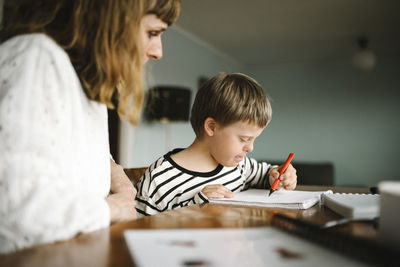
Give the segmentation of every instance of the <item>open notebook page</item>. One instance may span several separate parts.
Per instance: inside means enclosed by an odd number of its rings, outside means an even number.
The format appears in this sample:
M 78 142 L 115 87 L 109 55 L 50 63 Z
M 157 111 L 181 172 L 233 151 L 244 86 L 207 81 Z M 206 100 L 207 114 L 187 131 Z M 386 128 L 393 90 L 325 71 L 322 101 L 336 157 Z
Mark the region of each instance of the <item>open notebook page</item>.
M 329 194 L 333 192 L 331 190 L 323 191 L 309 191 L 287 190 L 278 190 L 269 196 L 269 190 L 261 189 L 251 189 L 244 191 L 235 193 L 233 198 L 217 198 L 208 200 L 212 203 L 225 204 L 247 205 L 251 206 L 274 207 L 278 208 L 299 209 L 307 209 L 311 207 L 319 202 L 323 193 Z

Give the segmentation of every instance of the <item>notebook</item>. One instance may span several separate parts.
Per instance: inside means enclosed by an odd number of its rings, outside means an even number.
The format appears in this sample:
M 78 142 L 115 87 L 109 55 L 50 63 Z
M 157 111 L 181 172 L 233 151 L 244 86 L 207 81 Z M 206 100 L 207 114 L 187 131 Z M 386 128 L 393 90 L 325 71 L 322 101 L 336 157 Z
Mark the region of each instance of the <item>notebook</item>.
M 287 190 L 278 190 L 269 196 L 269 190 L 261 189 L 251 189 L 235 193 L 233 198 L 219 198 L 209 199 L 210 203 L 224 204 L 245 205 L 250 206 L 273 207 L 277 208 L 298 209 L 307 209 L 311 207 L 320 202 L 321 195 L 324 193 L 328 194 L 333 192 L 331 190 L 323 191 L 309 191 Z
M 341 193 L 336 193 L 332 194 L 322 194 L 322 203 L 327 207 L 339 214 L 347 218 L 356 219 L 371 219 L 379 217 L 379 202 L 380 196 L 377 194 L 363 194 Z
M 365 238 L 354 233 L 350 234 L 346 231 L 327 229 L 314 221 L 304 217 L 293 217 L 285 215 L 282 213 L 276 213 L 272 218 L 271 224 L 272 226 L 283 230 L 295 236 L 308 240 L 321 247 L 324 247 L 335 251 L 339 253 L 361 261 L 365 262 L 367 266 L 398 266 L 398 260 L 399 250 L 394 246 L 388 246 L 373 238 Z M 323 262 L 321 265 L 314 265 L 317 266 L 326 266 Z M 355 227 L 352 231 L 359 228 Z M 330 259 L 326 259 L 328 263 Z
M 235 267 L 250 266 L 254 267 L 273 266 L 333 266 L 366 266 L 350 257 L 344 256 L 326 248 L 273 227 L 255 227 L 257 228 L 215 229 L 168 229 L 128 230 L 124 231 L 124 237 L 133 260 L 136 266 L 143 267 L 165 266 L 172 267 L 198 266 L 217 267 Z

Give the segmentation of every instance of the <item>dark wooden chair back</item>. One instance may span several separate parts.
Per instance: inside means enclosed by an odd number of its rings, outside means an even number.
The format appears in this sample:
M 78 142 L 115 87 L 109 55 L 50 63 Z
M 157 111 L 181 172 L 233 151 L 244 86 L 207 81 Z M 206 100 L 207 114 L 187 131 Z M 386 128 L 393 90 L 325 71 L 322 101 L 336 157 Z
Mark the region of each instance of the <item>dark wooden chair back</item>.
M 132 182 L 135 186 L 136 185 L 138 181 L 139 181 L 141 177 L 145 172 L 147 169 L 147 167 L 141 167 L 139 168 L 125 168 L 124 170 L 126 174 Z
M 332 186 L 335 184 L 334 177 L 334 165 L 329 162 L 322 163 L 306 162 L 296 162 L 295 159 L 292 163 L 295 168 L 296 168 L 297 172 L 297 178 L 298 176 L 297 185 L 321 185 Z M 260 160 L 260 162 L 263 161 L 267 162 L 273 165 L 279 165 L 283 162 L 270 161 L 266 160 Z

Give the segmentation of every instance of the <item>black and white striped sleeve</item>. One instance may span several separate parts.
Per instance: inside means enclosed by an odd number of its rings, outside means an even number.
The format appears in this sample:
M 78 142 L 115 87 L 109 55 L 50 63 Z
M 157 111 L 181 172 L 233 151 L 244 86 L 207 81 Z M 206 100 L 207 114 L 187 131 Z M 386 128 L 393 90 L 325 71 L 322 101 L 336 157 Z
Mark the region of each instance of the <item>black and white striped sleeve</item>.
M 145 216 L 154 214 L 158 213 L 155 204 L 152 200 L 152 199 L 148 197 L 148 191 L 147 189 L 149 185 L 151 178 L 151 174 L 150 170 L 147 170 L 140 180 L 137 185 L 136 206 L 136 211 L 137 211 L 139 215 L 143 215 Z
M 273 167 L 269 164 L 265 162 L 258 162 L 254 159 L 247 157 L 246 156 L 243 162 L 243 174 L 245 178 L 246 182 L 245 183 L 244 190 L 245 190 L 251 187 L 252 188 L 259 188 L 266 189 L 270 188 L 269 179 L 269 170 Z
M 146 216 L 149 215 L 153 215 L 165 211 L 201 203 L 208 202 L 207 197 L 199 191 L 211 180 L 209 179 L 203 179 L 199 180 L 196 175 L 186 173 L 179 170 L 167 163 L 160 166 L 150 166 L 137 185 L 136 208 L 138 214 Z
M 155 162 L 151 165 L 149 167 L 141 178 L 137 184 L 136 206 L 136 210 L 139 215 L 146 216 L 156 214 L 162 211 L 157 208 L 156 202 L 154 198 L 151 198 L 149 194 L 152 190 L 152 182 L 153 178 L 152 172 L 164 162 L 164 158 L 161 158 Z
M 181 202 L 169 203 L 164 203 L 164 205 L 168 205 L 167 208 L 170 209 L 174 209 L 189 206 L 197 204 L 206 203 L 210 202 L 209 201 L 207 197 L 200 191 L 201 192 L 196 193 L 194 196 L 187 199 Z

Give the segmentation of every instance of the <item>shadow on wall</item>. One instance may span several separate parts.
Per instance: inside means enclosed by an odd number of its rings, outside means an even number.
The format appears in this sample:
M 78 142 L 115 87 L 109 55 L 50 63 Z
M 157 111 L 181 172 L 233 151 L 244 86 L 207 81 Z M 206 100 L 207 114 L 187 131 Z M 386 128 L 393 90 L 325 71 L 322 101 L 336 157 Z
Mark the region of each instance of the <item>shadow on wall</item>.
M 333 164 L 328 162 L 326 163 L 297 162 L 296 162 L 294 160 L 292 164 L 296 169 L 297 173 L 298 185 L 319 185 L 330 186 L 334 185 L 334 168 Z M 283 162 L 277 162 L 265 160 L 261 160 L 258 162 L 267 162 L 273 165 L 279 165 Z

